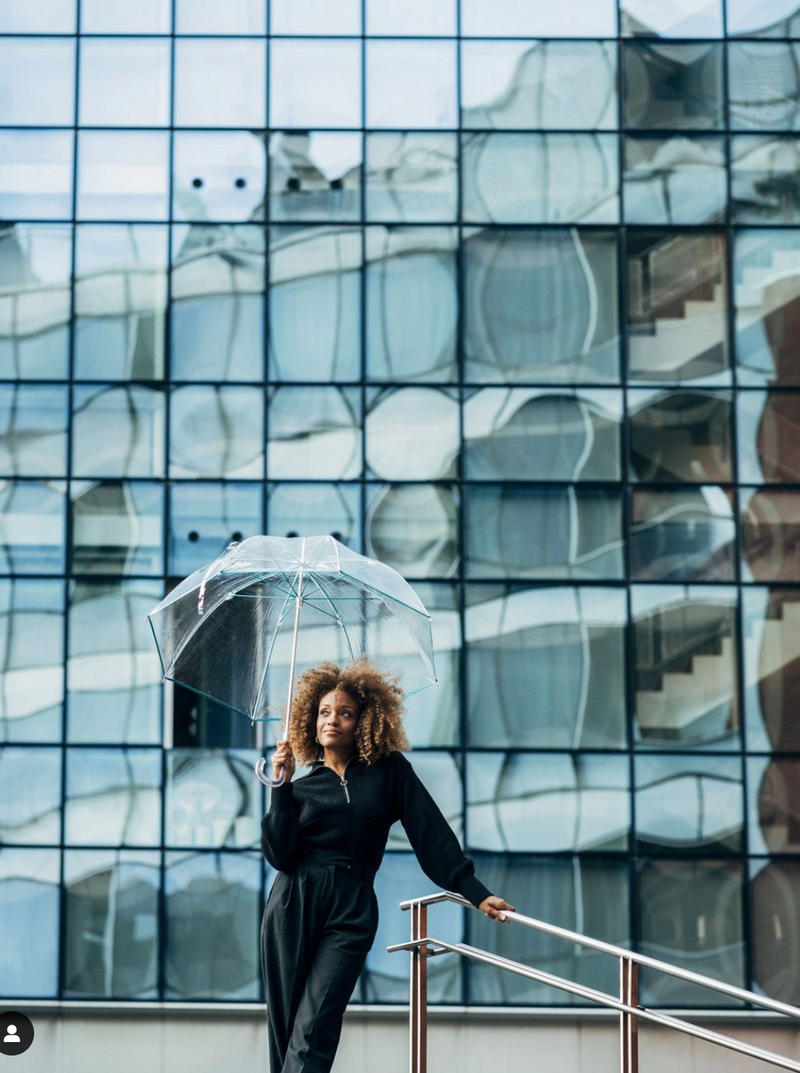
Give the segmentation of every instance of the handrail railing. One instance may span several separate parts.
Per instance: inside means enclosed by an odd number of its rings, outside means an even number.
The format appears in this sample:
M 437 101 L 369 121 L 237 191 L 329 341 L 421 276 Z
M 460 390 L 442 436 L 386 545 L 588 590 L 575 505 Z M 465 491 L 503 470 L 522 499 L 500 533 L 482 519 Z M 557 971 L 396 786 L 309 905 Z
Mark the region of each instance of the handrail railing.
M 451 952 L 523 976 L 597 1003 L 620 1013 L 620 1073 L 638 1073 L 638 1020 L 646 1020 L 780 1067 L 800 1073 L 800 1062 L 702 1027 L 682 1019 L 641 1006 L 638 1001 L 638 970 L 641 965 L 781 1014 L 800 1019 L 799 1008 L 612 944 L 512 911 L 505 911 L 506 920 L 618 958 L 620 965 L 620 993 L 618 997 L 463 943 L 450 943 L 427 935 L 427 909 L 429 905 L 447 901 L 471 908 L 476 908 L 461 896 L 448 891 L 402 902 L 399 907 L 412 913 L 410 942 L 388 946 L 388 952 L 407 950 L 412 956 L 410 987 L 410 1073 L 427 1073 L 427 958 Z

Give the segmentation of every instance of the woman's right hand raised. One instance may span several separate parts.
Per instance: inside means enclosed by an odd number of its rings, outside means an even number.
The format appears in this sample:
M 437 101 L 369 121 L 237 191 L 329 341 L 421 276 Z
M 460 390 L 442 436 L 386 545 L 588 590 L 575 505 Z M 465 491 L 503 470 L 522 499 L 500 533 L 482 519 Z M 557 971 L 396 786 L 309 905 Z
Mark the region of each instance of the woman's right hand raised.
M 295 758 L 290 743 L 283 740 L 277 743 L 277 747 L 271 758 L 274 776 L 277 780 L 280 776 L 281 767 L 285 769 L 285 781 L 288 782 L 292 777 L 295 771 Z

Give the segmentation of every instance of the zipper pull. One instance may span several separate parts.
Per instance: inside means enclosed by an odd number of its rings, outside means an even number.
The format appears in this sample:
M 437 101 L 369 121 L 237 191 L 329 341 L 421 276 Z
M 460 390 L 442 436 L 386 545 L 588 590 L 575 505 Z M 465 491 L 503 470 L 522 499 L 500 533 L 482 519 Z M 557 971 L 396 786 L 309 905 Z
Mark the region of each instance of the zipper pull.
M 340 777 L 340 781 L 341 785 L 344 790 L 346 798 L 348 804 L 350 803 L 350 799 L 349 792 L 347 788 L 348 784 L 346 779 L 344 777 Z

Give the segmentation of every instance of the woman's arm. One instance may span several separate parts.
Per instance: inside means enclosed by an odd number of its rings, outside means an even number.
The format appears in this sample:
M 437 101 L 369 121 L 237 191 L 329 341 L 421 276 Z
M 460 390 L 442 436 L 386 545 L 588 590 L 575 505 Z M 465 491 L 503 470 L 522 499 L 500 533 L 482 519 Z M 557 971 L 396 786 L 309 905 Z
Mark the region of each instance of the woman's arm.
M 280 871 L 288 871 L 302 860 L 303 848 L 293 794 L 293 788 L 290 780 L 295 768 L 295 761 L 288 742 L 280 742 L 276 751 L 272 758 L 273 768 L 276 777 L 281 766 L 285 767 L 287 780 L 283 785 L 272 789 L 269 810 L 261 821 L 261 846 L 263 855 L 272 867 Z

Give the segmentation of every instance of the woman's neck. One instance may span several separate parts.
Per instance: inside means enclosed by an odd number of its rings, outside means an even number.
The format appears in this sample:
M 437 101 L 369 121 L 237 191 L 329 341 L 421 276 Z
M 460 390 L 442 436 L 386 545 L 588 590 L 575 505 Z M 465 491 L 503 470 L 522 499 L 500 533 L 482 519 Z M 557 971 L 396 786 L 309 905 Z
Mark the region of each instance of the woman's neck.
M 333 769 L 338 775 L 343 776 L 345 770 L 349 761 L 357 754 L 355 748 L 347 752 L 326 747 L 324 750 L 323 761 L 325 765 Z

